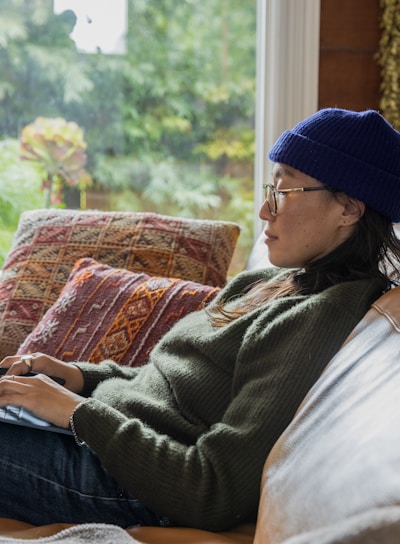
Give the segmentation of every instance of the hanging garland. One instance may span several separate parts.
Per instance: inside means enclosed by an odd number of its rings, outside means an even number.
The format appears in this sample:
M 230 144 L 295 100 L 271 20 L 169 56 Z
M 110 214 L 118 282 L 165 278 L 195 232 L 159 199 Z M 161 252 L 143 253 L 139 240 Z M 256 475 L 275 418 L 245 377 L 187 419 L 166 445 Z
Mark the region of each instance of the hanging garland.
M 378 63 L 381 67 L 381 92 L 379 105 L 381 112 L 390 123 L 400 131 L 400 0 L 380 0 L 381 14 L 380 26 L 382 30 L 379 45 L 379 51 L 377 57 Z

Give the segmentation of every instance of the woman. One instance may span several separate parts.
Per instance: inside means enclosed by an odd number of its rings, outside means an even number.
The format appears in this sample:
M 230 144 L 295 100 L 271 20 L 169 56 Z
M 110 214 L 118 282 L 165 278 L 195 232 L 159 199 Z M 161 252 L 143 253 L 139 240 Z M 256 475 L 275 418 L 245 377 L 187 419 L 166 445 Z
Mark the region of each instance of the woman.
M 270 150 L 270 159 L 275 163 L 260 216 L 265 222 L 265 241 L 273 267 L 237 275 L 207 309 L 191 314 L 179 322 L 154 348 L 148 365 L 139 369 L 121 367 L 108 360 L 96 366 L 88 363 L 67 364 L 39 353 L 26 358 L 8 357 L 0 364 L 9 371 L 0 381 L 0 405 L 18 404 L 62 427 L 71 427 L 76 438 L 0 423 L 1 452 L 0 457 L 0 517 L 12 517 L 35 524 L 56 522 L 111 522 L 125 527 L 137 524 L 162 525 L 184 525 L 218 531 L 256 517 L 262 467 L 270 449 L 290 421 L 303 398 L 348 335 L 376 299 L 397 281 L 387 270 L 397 271 L 400 249 L 391 223 L 400 220 L 400 135 L 375 111 L 359 113 L 336 109 L 324 109 L 306 119 L 281 136 Z M 57 375 L 65 380 L 64 388 L 44 375 Z M 31 368 L 42 375 L 32 378 L 22 376 Z

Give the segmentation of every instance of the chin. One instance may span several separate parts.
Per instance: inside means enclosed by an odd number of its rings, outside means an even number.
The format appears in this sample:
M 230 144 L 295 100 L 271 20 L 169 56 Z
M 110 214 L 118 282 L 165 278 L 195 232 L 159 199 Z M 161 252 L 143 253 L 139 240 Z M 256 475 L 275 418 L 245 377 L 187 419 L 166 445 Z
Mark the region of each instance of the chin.
M 291 268 L 292 266 L 285 261 L 284 260 L 274 259 L 275 260 L 270 259 L 270 261 L 271 265 L 276 267 L 283 268 Z
M 269 256 L 269 262 L 274 266 L 281 268 L 300 268 L 304 265 L 284 258 L 280 258 L 271 256 Z

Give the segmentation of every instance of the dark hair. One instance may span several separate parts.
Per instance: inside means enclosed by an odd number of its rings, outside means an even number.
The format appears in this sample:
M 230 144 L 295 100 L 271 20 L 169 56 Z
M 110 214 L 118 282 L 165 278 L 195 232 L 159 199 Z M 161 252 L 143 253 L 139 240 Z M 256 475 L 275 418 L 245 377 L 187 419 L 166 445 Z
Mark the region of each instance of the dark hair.
M 364 214 L 357 224 L 351 236 L 327 255 L 311 263 L 304 269 L 293 271 L 274 280 L 257 282 L 245 293 L 240 297 L 240 304 L 226 306 L 226 301 L 222 300 L 210 306 L 207 311 L 212 324 L 216 326 L 222 326 L 254 309 L 266 304 L 277 298 L 299 294 L 310 294 L 317 293 L 333 285 L 343 282 L 372 278 L 382 279 L 382 292 L 399 283 L 400 275 L 400 241 L 397 237 L 391 220 L 370 208 L 366 207 Z

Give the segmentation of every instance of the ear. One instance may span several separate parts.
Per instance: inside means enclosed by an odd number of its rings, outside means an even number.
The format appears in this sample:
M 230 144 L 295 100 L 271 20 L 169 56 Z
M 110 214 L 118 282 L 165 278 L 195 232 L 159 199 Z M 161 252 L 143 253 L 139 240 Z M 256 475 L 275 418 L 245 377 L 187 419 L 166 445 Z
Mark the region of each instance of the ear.
M 364 214 L 365 210 L 365 203 L 353 197 L 343 194 L 341 197 L 343 207 L 342 218 L 344 226 L 348 226 L 353 225 L 359 221 Z

